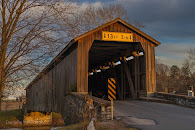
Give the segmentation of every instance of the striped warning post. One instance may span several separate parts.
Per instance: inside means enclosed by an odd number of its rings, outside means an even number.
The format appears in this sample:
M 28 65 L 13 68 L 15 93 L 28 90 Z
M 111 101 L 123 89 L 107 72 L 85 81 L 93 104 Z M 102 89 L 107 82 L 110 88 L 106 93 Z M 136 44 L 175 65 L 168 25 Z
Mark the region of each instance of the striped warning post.
M 114 78 L 109 78 L 108 81 L 108 99 L 111 100 L 111 99 L 116 100 L 116 82 Z

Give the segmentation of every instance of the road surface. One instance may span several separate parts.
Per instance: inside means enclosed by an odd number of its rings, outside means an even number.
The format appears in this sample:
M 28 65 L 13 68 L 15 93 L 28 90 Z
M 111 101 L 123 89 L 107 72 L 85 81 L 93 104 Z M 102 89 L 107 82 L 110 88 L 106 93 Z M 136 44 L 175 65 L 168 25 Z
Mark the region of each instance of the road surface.
M 127 125 L 132 126 L 136 128 L 140 128 L 143 130 L 195 130 L 195 109 L 178 106 L 177 105 L 158 103 L 141 101 L 129 100 L 120 100 L 114 102 L 114 117 L 119 120 L 121 120 Z

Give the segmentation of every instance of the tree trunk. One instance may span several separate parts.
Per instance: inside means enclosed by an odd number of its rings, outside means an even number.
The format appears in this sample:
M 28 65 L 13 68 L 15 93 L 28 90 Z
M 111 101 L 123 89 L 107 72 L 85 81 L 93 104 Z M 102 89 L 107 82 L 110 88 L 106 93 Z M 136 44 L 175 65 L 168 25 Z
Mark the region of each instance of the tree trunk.
M 1 96 L 2 94 L 0 92 L 0 112 L 1 110 L 1 100 L 2 100 Z
M 4 60 L 5 58 L 5 54 L 2 53 L 5 53 L 1 50 L 3 50 L 1 45 L 0 52 L 0 112 L 1 110 L 1 103 L 2 93 L 5 86 L 4 81 L 5 77 L 4 79 L 4 64 L 5 60 Z
M 0 112 L 1 110 L 1 106 L 2 94 L 4 87 L 5 87 L 4 82 L 1 81 L 1 78 L 0 80 Z

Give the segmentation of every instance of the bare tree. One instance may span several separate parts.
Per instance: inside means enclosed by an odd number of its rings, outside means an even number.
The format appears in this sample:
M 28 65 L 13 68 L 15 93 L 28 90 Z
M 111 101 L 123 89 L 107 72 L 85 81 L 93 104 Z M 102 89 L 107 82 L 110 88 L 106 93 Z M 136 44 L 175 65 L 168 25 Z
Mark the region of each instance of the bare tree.
M 139 28 L 143 28 L 144 26 L 141 22 L 137 21 L 130 21 L 127 16 L 127 12 L 126 11 L 122 5 L 116 5 L 112 4 L 108 6 L 96 7 L 90 5 L 85 9 L 77 7 L 77 12 L 74 13 L 74 17 L 68 17 L 64 17 L 63 12 L 63 8 L 59 7 L 60 8 L 56 8 L 60 14 L 61 17 L 58 17 L 59 21 L 58 21 L 60 25 L 61 25 L 65 24 L 69 26 L 63 26 L 66 27 L 64 30 L 69 30 L 67 35 L 72 38 L 82 34 L 97 27 L 101 25 L 117 18 L 120 18 L 132 24 L 136 27 Z M 63 19 L 65 18 L 65 20 Z
M 155 62 L 156 62 L 155 64 L 156 68 L 155 66 L 156 70 L 156 76 L 157 82 L 156 80 L 157 87 L 157 91 L 164 91 L 164 88 L 169 86 L 169 81 L 170 83 L 169 78 L 169 74 L 170 68 L 166 65 L 162 63 L 161 63 L 160 59 L 156 59 Z
M 195 85 L 195 47 L 194 49 L 190 49 L 188 52 L 188 57 L 185 61 L 183 67 L 187 69 L 186 71 L 187 71 L 190 77 L 190 83 L 188 84 L 193 85 Z
M 195 47 L 194 49 L 190 49 L 188 52 L 188 59 L 190 70 L 193 72 L 195 72 Z
M 167 65 L 161 63 L 160 60 L 161 59 L 156 59 L 156 66 L 157 84 L 157 91 L 162 91 L 164 86 L 165 87 L 166 87 L 173 90 L 177 91 L 177 93 L 183 94 L 187 94 L 187 91 L 191 85 L 195 85 L 195 49 L 190 49 L 188 52 L 188 57 L 189 58 L 185 59 L 183 66 L 182 65 L 181 69 L 175 65 L 169 68 Z
M 24 81 L 28 81 L 25 79 L 31 79 L 41 70 L 43 66 L 45 66 L 56 51 L 61 44 L 60 39 L 56 34 L 59 31 L 57 26 L 55 17 L 58 15 L 55 11 L 53 7 L 58 6 L 60 2 L 48 0 L 1 0 L 0 5 L 1 3 L 0 9 L 1 13 L 0 22 L 0 36 L 1 34 L 0 41 L 0 98 L 5 87 L 20 85 Z M 70 8 L 69 4 L 65 3 L 67 9 Z M 1 107 L 1 100 L 0 102 L 0 109 Z

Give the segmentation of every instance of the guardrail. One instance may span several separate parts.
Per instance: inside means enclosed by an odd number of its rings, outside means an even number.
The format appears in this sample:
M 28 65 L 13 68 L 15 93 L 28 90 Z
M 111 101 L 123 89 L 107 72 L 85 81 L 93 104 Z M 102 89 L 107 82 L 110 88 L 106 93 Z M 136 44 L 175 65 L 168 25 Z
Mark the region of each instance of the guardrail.
M 167 93 L 163 92 L 155 92 L 154 95 L 154 97 L 162 99 L 171 100 L 176 104 L 189 107 L 195 108 L 195 97 L 188 96 L 176 94 Z

